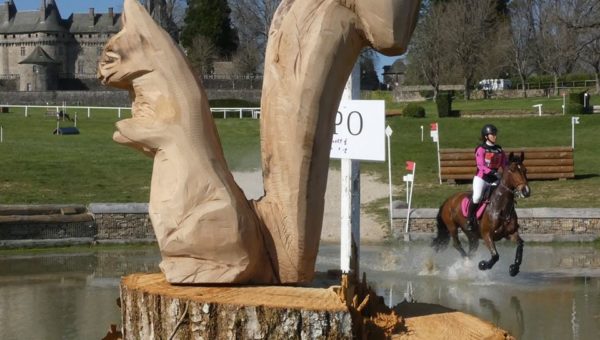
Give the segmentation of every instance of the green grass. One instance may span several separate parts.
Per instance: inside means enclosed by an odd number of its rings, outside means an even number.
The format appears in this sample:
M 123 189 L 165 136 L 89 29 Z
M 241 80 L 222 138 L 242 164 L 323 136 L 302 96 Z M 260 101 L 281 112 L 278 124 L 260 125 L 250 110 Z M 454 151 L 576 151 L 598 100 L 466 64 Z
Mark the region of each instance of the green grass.
M 471 100 L 467 101 L 463 99 L 455 98 L 452 103 L 452 109 L 461 111 L 461 114 L 465 115 L 476 112 L 481 113 L 497 111 L 516 111 L 526 113 L 528 112 L 534 114 L 538 112 L 536 107 L 532 105 L 543 104 L 542 111 L 547 114 L 553 113 L 554 114 L 562 113 L 563 97 L 549 97 L 551 98 L 544 97 L 503 99 Z M 383 95 L 379 95 L 368 99 L 386 99 L 386 109 L 394 111 L 400 111 L 406 107 L 407 103 L 394 103 L 389 100 Z M 438 113 L 435 103 L 431 101 L 417 102 L 426 109 L 426 117 L 436 117 Z M 600 96 L 594 95 L 591 98 L 592 105 L 600 105 Z
M 30 110 L 30 117 L 25 118 L 22 111 L 0 114 L 0 123 L 4 129 L 4 143 L 0 143 L 0 204 L 39 203 L 144 202 L 148 200 L 152 161 L 138 152 L 113 142 L 111 138 L 114 130 L 114 124 L 118 119 L 115 111 L 94 110 L 88 120 L 86 112 L 80 112 L 78 122 L 81 135 L 63 136 L 51 135 L 57 124 L 53 118 L 45 118 L 42 111 Z M 498 143 L 506 147 L 571 146 L 571 117 L 559 115 L 538 117 L 484 118 L 450 118 L 438 119 L 428 113 L 425 119 L 397 117 L 388 118 L 387 122 L 394 131 L 392 138 L 392 161 L 393 181 L 398 189 L 395 194 L 397 199 L 405 199 L 403 181 L 405 161 L 410 160 L 417 162 L 413 207 L 437 207 L 449 195 L 457 191 L 470 189 L 468 184 L 438 184 L 436 146 L 429 136 L 429 122 L 439 122 L 441 148 L 468 148 L 475 147 L 481 126 L 486 123 L 494 123 L 499 129 Z M 600 207 L 600 201 L 596 197 L 600 182 L 600 158 L 597 149 L 600 115 L 583 115 L 576 127 L 575 170 L 577 179 L 564 181 L 552 180 L 531 182 L 533 197 L 519 201 L 519 207 Z M 216 119 L 228 163 L 233 170 L 251 170 L 260 168 L 259 123 L 256 119 Z M 517 111 L 530 104 L 529 100 L 480 100 L 463 104 L 475 110 L 513 107 Z M 374 173 L 383 181 L 387 181 L 387 164 L 362 162 L 362 171 Z M 422 124 L 424 128 L 424 142 L 420 140 Z

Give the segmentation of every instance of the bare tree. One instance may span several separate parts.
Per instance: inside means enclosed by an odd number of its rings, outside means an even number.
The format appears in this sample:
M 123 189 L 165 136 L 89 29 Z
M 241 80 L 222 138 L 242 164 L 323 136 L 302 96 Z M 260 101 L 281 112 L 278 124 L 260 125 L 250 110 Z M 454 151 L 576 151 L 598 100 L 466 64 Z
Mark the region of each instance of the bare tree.
M 240 45 L 239 52 L 241 55 L 238 59 L 245 55 L 252 54 L 252 59 L 256 67 L 253 72 L 259 71 L 260 66 L 264 61 L 264 55 L 270 27 L 273 16 L 279 5 L 282 0 L 229 0 L 232 11 L 232 20 L 238 30 L 238 35 L 240 39 Z M 244 67 L 249 66 L 247 62 Z M 258 55 L 254 56 L 255 52 Z
M 168 32 L 175 41 L 179 41 L 179 29 L 182 25 L 183 19 L 184 0 L 142 0 L 142 4 L 158 24 Z
M 197 35 L 192 41 L 192 47 L 189 51 L 188 57 L 192 65 L 199 75 L 206 74 L 211 74 L 213 70 L 213 64 L 216 59 L 218 55 L 218 49 L 215 45 L 211 40 L 201 35 Z
M 574 27 L 567 22 L 575 22 L 578 14 L 571 2 L 560 0 L 534 0 L 533 5 L 534 15 L 537 19 L 535 49 L 536 47 L 537 64 L 540 70 L 553 76 L 554 84 L 554 92 L 558 94 L 558 81 L 561 76 L 572 71 L 576 64 L 584 45 L 580 42 L 582 32 Z
M 596 38 L 586 45 L 583 49 L 581 55 L 581 59 L 582 63 L 586 65 L 593 70 L 596 84 L 596 94 L 600 94 L 600 36 L 596 36 Z
M 446 25 L 445 14 L 445 5 L 441 3 L 431 4 L 429 8 L 425 10 L 416 28 L 412 38 L 408 53 L 408 62 L 410 66 L 409 73 L 416 71 L 433 87 L 434 95 L 434 99 L 437 95 L 445 72 L 450 69 L 449 65 L 450 63 L 448 49 L 444 31 Z
M 509 59 L 512 67 L 519 77 L 521 82 L 523 98 L 527 96 L 525 84 L 526 80 L 533 72 L 535 68 L 535 64 L 533 56 L 535 52 L 532 48 L 535 41 L 535 29 L 534 25 L 535 21 L 534 17 L 532 4 L 534 0 L 515 0 L 510 5 L 510 31 L 511 43 L 509 46 Z
M 470 92 L 478 73 L 482 68 L 482 61 L 486 59 L 486 54 L 490 52 L 490 46 L 493 46 L 492 34 L 495 30 L 498 22 L 496 16 L 495 8 L 496 0 L 456 0 L 449 2 L 446 6 L 446 18 L 450 20 L 443 29 L 447 38 L 453 58 L 462 78 L 465 90 L 464 94 L 467 101 L 470 97 Z

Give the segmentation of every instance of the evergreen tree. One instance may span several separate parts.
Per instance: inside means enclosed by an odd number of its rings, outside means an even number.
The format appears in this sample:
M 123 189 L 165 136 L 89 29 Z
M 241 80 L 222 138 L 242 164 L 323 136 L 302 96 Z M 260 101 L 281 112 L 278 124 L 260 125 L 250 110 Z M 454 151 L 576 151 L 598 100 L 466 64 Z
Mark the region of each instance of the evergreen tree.
M 194 39 L 201 36 L 211 43 L 216 47 L 221 58 L 229 58 L 236 51 L 238 44 L 238 37 L 236 29 L 233 26 L 230 19 L 231 10 L 226 0 L 187 0 L 188 5 L 184 20 L 184 27 L 181 36 L 182 45 L 189 50 L 194 47 Z

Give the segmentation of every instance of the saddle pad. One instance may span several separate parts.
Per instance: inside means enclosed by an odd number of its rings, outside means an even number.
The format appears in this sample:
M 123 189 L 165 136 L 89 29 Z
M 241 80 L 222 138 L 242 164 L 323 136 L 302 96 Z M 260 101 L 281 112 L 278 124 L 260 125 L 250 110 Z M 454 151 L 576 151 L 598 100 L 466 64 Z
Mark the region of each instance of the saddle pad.
M 467 217 L 468 213 L 468 207 L 470 203 L 470 201 L 469 197 L 465 197 L 462 199 L 461 206 L 461 211 L 464 217 Z M 478 220 L 479 219 L 480 219 L 484 212 L 488 202 L 486 201 L 482 201 L 484 202 L 481 202 L 476 214 Z

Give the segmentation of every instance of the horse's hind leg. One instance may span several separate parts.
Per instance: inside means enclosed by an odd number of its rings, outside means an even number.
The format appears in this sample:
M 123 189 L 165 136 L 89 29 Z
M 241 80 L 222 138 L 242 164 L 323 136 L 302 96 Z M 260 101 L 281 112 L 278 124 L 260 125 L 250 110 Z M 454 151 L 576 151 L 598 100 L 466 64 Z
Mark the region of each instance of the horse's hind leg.
M 484 239 L 486 245 L 490 251 L 492 257 L 489 261 L 485 261 L 485 260 L 480 261 L 478 266 L 480 270 L 486 270 L 491 269 L 494 265 L 499 259 L 499 255 L 498 254 L 494 243 L 489 233 L 485 235 L 484 234 L 483 240 Z
M 509 266 L 509 274 L 514 277 L 515 276 L 519 273 L 521 262 L 522 264 L 522 256 L 523 252 L 524 242 L 520 237 L 518 233 L 515 233 L 511 235 L 511 239 L 517 243 L 517 247 L 515 257 L 514 263 Z
M 479 244 L 479 238 L 473 233 L 467 233 L 468 238 L 469 242 L 469 247 L 468 256 L 470 257 L 475 253 L 478 248 Z
M 456 229 L 450 234 L 452 235 L 453 243 L 454 248 L 458 250 L 462 257 L 464 258 L 468 257 L 467 253 L 465 252 L 459 239 L 457 229 Z

